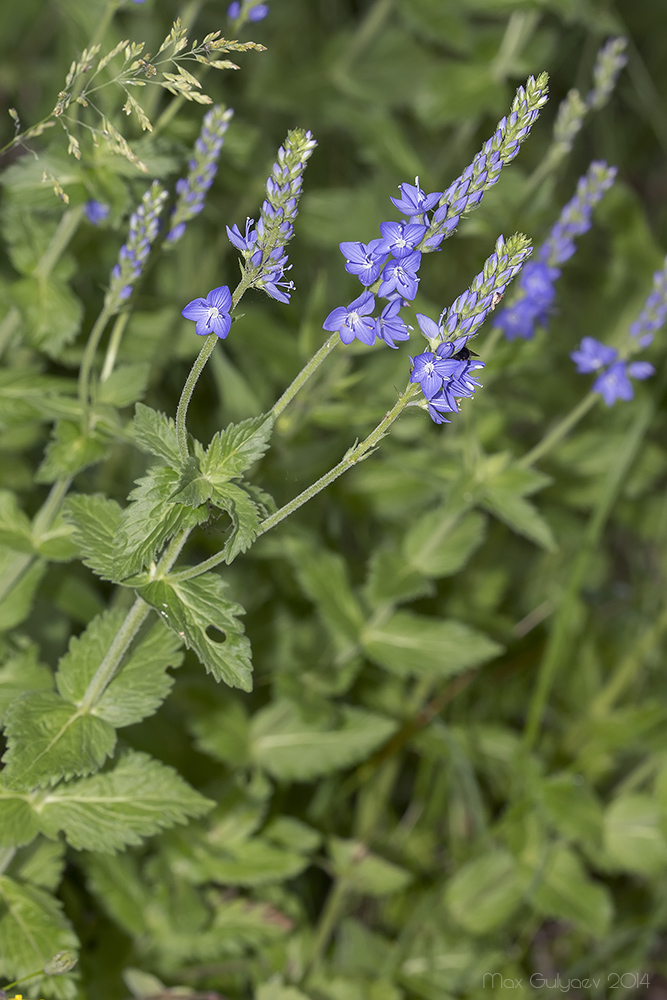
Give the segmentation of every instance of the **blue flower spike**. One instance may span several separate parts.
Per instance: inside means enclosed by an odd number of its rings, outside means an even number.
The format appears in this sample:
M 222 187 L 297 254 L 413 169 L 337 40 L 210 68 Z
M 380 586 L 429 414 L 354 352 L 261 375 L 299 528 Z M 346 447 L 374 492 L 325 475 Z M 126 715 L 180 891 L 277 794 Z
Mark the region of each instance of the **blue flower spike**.
M 128 240 L 120 249 L 118 261 L 113 268 L 105 301 L 105 305 L 111 314 L 118 311 L 131 294 L 134 286 L 141 275 L 160 227 L 160 215 L 168 192 L 155 180 L 150 188 L 146 191 L 139 206 L 130 219 Z
M 227 286 L 220 286 L 209 292 L 206 298 L 197 298 L 188 303 L 182 311 L 182 315 L 187 319 L 196 322 L 196 335 L 201 336 L 206 336 L 213 333 L 220 339 L 225 339 L 229 332 L 231 324 L 230 310 L 232 302 L 231 294 Z

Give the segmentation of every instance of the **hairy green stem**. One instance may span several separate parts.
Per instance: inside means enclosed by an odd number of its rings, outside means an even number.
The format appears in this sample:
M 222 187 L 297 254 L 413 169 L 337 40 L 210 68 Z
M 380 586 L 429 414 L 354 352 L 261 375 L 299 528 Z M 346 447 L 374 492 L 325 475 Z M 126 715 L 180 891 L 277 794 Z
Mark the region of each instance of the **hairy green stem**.
M 319 493 L 362 459 L 377 445 L 400 414 L 418 395 L 419 387 L 409 383 L 406 389 L 399 397 L 396 403 L 364 441 L 349 450 L 342 460 L 333 468 L 300 494 L 262 522 L 259 529 L 258 536 L 267 532 Z M 181 581 L 196 577 L 222 563 L 226 559 L 222 551 L 198 565 L 173 574 L 171 579 Z
M 129 310 L 118 315 L 114 324 L 110 337 L 105 358 L 100 376 L 100 382 L 106 381 L 112 373 L 116 360 L 121 341 L 130 318 L 131 314 Z
M 88 686 L 79 708 L 80 714 L 86 714 L 92 710 L 117 672 L 123 657 L 150 610 L 150 606 L 141 598 L 137 598 L 113 640 Z
M 285 409 L 297 393 L 340 341 L 338 331 L 325 342 L 299 373 L 272 408 L 272 414 L 277 418 Z
M 52 486 L 48 496 L 33 520 L 33 532 L 38 535 L 45 531 L 50 527 L 61 508 L 72 481 L 72 477 L 64 477 L 57 480 Z
M 212 333 L 207 336 L 186 380 L 179 400 L 176 417 L 176 429 L 178 444 L 181 459 L 184 463 L 189 457 L 186 423 L 187 411 L 197 382 L 218 341 L 217 335 Z

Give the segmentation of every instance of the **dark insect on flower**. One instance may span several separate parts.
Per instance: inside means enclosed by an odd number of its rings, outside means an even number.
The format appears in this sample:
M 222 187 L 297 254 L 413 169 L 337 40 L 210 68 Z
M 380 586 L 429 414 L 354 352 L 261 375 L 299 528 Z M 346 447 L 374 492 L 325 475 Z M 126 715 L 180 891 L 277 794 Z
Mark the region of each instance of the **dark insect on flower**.
M 473 357 L 478 357 L 480 356 L 468 348 L 469 347 L 464 346 L 456 353 L 452 357 L 453 360 L 461 360 L 466 361 Z

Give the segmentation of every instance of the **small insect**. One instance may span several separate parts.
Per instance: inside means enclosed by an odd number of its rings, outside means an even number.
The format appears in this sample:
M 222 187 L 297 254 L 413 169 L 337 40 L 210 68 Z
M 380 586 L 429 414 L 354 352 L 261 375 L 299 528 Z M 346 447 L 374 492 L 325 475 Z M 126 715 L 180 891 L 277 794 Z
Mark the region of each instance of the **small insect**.
M 503 297 L 503 294 L 497 291 L 493 293 L 491 305 L 491 310 L 494 310 Z
M 464 346 L 456 353 L 452 357 L 453 360 L 468 360 L 472 357 L 480 357 L 475 352 L 471 351 L 468 347 Z

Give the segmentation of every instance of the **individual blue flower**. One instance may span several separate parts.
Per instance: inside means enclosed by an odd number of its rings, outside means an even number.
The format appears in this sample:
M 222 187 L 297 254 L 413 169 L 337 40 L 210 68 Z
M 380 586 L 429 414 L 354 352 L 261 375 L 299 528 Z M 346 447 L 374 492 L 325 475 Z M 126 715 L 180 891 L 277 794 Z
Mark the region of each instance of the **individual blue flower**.
M 365 291 L 346 307 L 341 306 L 337 307 L 328 315 L 323 324 L 324 329 L 331 332 L 338 332 L 341 340 L 344 344 L 350 344 L 355 338 L 369 346 L 375 342 L 376 335 L 374 321 L 370 317 L 375 305 L 375 299 L 371 291 Z
M 595 380 L 591 391 L 601 394 L 605 403 L 610 408 L 617 400 L 630 401 L 634 395 L 634 390 L 629 376 L 641 380 L 648 378 L 656 371 L 653 366 L 646 362 L 632 362 L 618 361 L 613 364 Z
M 397 259 L 390 260 L 385 266 L 382 273 L 382 280 L 378 292 L 381 297 L 388 297 L 396 292 L 406 299 L 411 300 L 415 298 L 420 280 L 417 276 L 417 272 L 421 263 L 421 255 L 420 251 L 414 251 L 407 256 Z
M 454 357 L 454 343 L 445 343 L 439 345 L 435 352 L 427 351 L 411 359 L 414 364 L 409 378 L 412 383 L 419 383 L 426 398 L 430 399 L 443 389 L 447 383 L 454 383 L 467 363 L 461 359 Z M 468 392 L 461 392 L 462 396 Z
M 248 19 L 252 22 L 257 22 L 265 18 L 269 12 L 269 7 L 265 4 L 257 4 L 248 12 Z
M 345 270 L 349 273 L 357 276 L 362 285 L 367 286 L 373 284 L 379 276 L 384 264 L 388 251 L 380 249 L 384 241 L 376 237 L 367 244 L 360 242 L 343 242 L 338 245 L 346 261 Z
M 406 257 L 416 250 L 426 231 L 427 226 L 419 224 L 412 224 L 403 221 L 399 222 L 382 222 L 380 228 L 383 239 L 371 242 L 377 244 L 377 250 L 384 254 L 390 253 L 394 258 L 399 259 Z
M 216 104 L 204 116 L 200 133 L 195 143 L 194 152 L 188 163 L 189 170 L 187 176 L 178 180 L 176 186 L 178 196 L 171 217 L 170 228 L 164 243 L 167 247 L 172 246 L 181 238 L 185 230 L 187 222 L 202 211 L 207 193 L 212 184 L 218 169 L 217 162 L 223 146 L 225 134 L 234 111 Z
M 109 206 L 95 199 L 90 199 L 84 204 L 83 209 L 84 214 L 90 223 L 97 226 L 106 220 L 110 212 Z
M 392 203 L 404 214 L 410 216 L 410 223 L 415 222 L 419 219 L 438 202 L 441 196 L 441 192 L 436 192 L 426 195 L 419 185 L 419 178 L 415 177 L 415 185 L 404 183 L 398 186 L 401 193 L 401 199 L 391 197 Z
M 661 329 L 667 317 L 667 256 L 661 269 L 653 274 L 653 289 L 647 298 L 639 315 L 630 327 L 629 333 L 643 348 L 651 343 L 657 330 Z
M 518 296 L 499 313 L 494 325 L 502 330 L 507 340 L 512 340 L 516 338 L 529 339 L 534 335 L 535 327 L 546 323 L 555 295 L 554 281 L 560 276 L 560 270 L 549 266 L 541 261 L 529 261 L 524 267 L 518 282 Z
M 404 341 L 409 339 L 411 328 L 400 318 L 399 313 L 402 303 L 401 298 L 396 298 L 388 303 L 383 309 L 380 315 L 375 321 L 375 332 L 377 339 L 381 340 L 390 347 L 397 349 L 394 341 Z
M 241 5 L 240 0 L 234 0 L 230 4 L 227 10 L 227 15 L 230 19 L 234 20 L 238 18 L 241 12 Z
M 209 292 L 206 298 L 198 298 L 189 302 L 182 311 L 182 315 L 189 320 L 196 321 L 196 334 L 200 336 L 206 336 L 214 332 L 219 339 L 225 339 L 229 332 L 231 324 L 230 310 L 232 302 L 231 294 L 227 286 L 220 286 Z
M 601 370 L 617 358 L 617 353 L 616 349 L 599 341 L 595 338 L 587 336 L 582 339 L 579 349 L 571 352 L 570 356 L 575 363 L 578 373 L 589 373 Z

